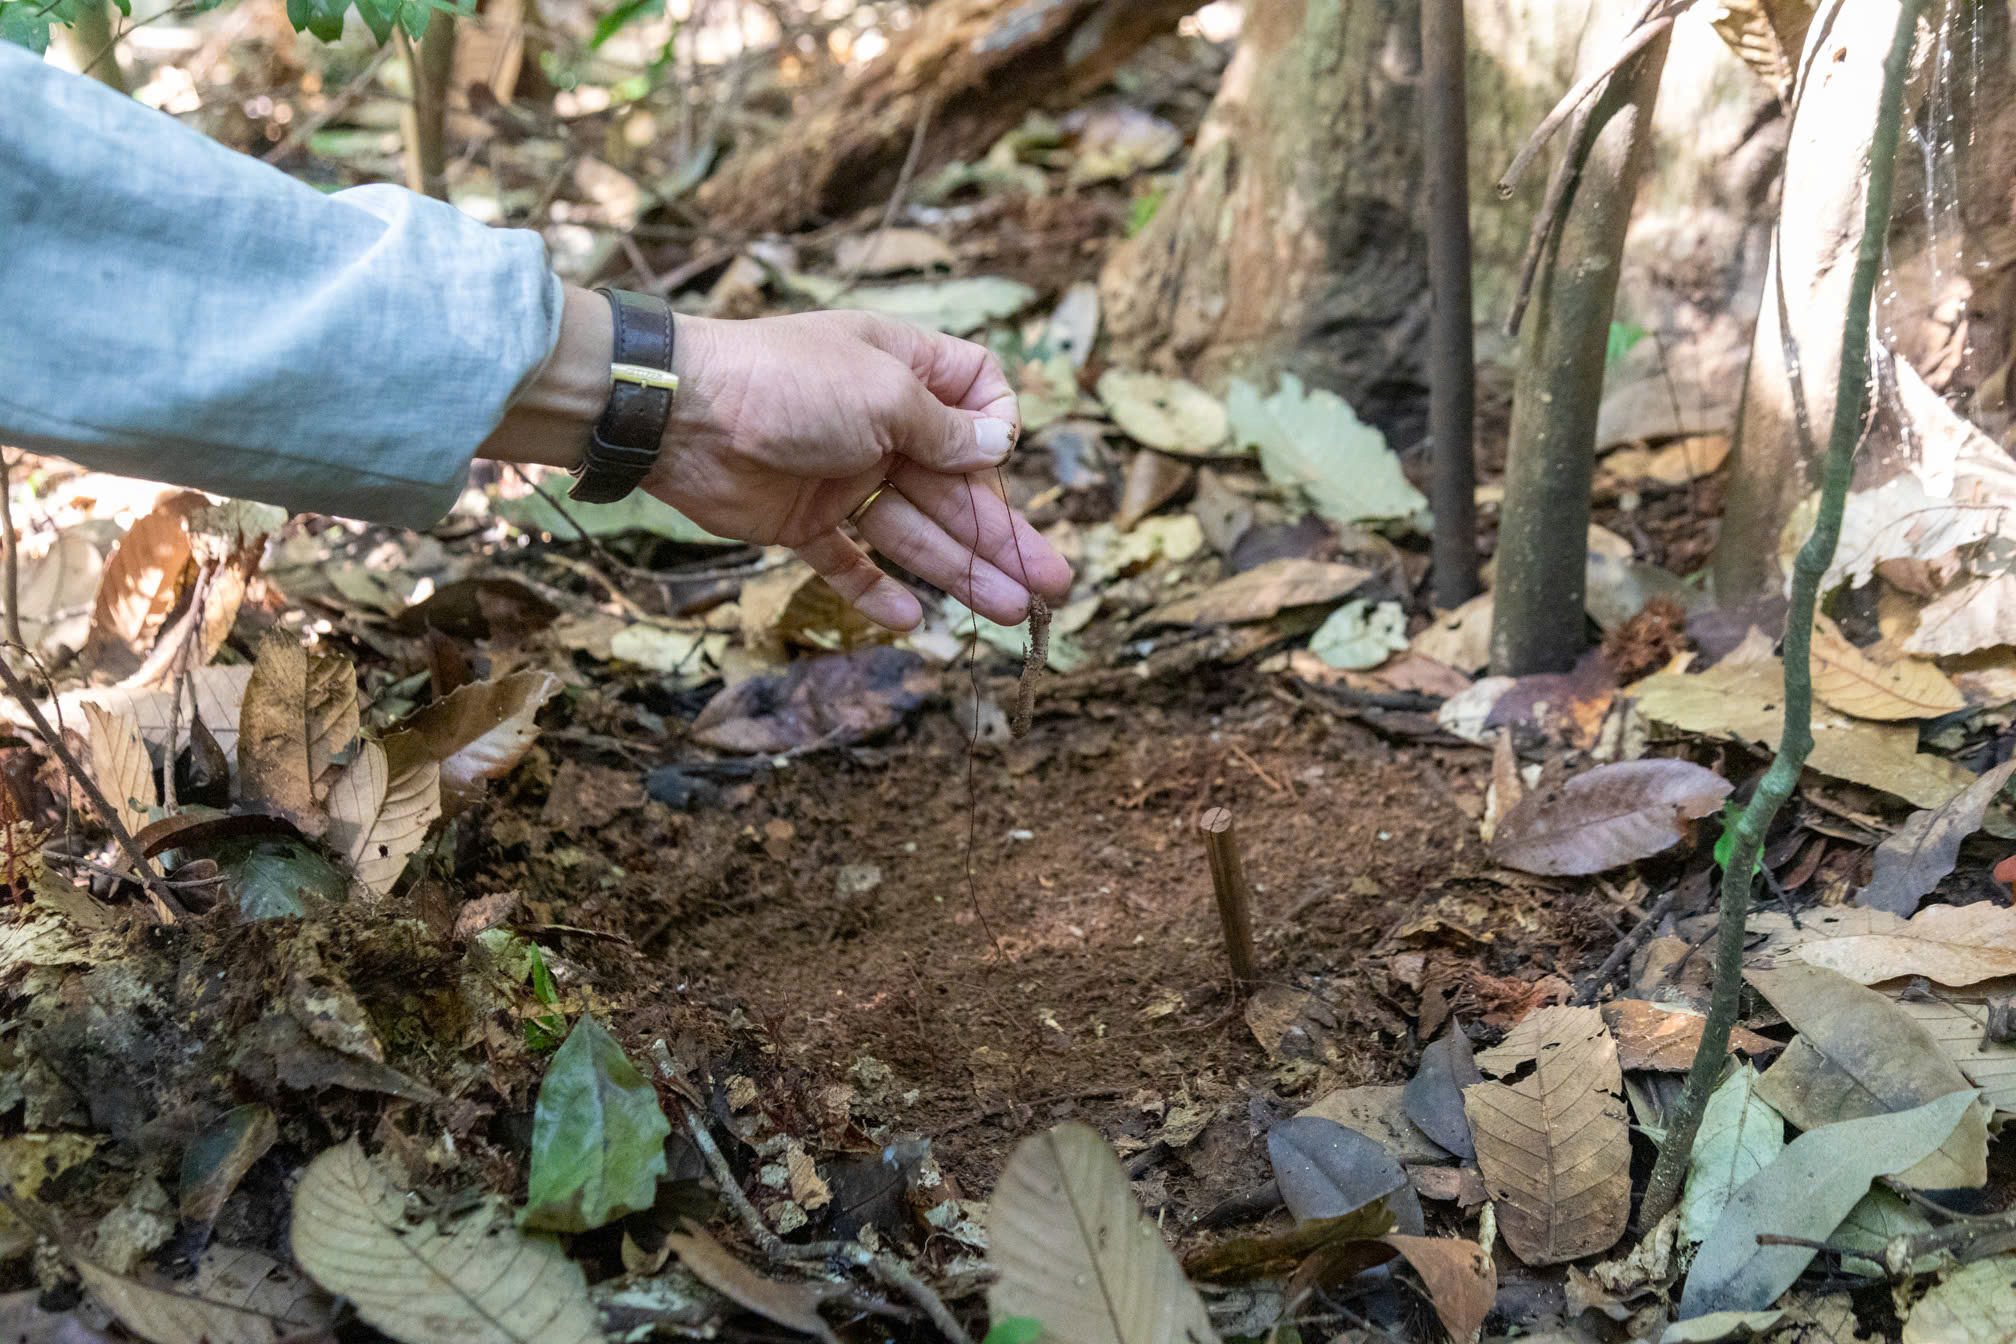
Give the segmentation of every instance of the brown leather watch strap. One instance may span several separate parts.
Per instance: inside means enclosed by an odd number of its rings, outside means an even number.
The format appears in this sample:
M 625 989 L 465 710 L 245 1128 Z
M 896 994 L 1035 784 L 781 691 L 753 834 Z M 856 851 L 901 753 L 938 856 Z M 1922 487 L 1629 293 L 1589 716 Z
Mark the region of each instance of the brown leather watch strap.
M 672 307 L 662 299 L 627 291 L 604 288 L 596 290 L 611 302 L 614 325 L 610 399 L 594 429 L 569 498 L 586 503 L 610 503 L 629 495 L 657 462 L 676 397 L 677 379 L 673 374 L 674 324 Z

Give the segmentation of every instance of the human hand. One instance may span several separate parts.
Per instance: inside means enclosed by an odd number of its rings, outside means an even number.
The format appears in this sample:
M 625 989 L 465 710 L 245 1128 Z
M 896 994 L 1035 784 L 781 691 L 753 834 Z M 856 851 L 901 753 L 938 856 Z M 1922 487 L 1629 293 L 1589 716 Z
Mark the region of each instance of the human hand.
M 682 385 L 663 454 L 643 487 L 711 532 L 743 540 L 789 546 L 867 617 L 891 629 L 912 629 L 923 615 L 916 597 L 879 568 L 841 528 L 850 518 L 877 551 L 996 622 L 1013 625 L 1025 616 L 1032 592 L 1059 597 L 1072 582 L 1068 563 L 1003 502 L 983 475 L 1006 459 L 1020 428 L 1017 401 L 997 361 L 983 347 L 867 313 L 832 311 L 738 321 L 678 318 L 675 363 Z

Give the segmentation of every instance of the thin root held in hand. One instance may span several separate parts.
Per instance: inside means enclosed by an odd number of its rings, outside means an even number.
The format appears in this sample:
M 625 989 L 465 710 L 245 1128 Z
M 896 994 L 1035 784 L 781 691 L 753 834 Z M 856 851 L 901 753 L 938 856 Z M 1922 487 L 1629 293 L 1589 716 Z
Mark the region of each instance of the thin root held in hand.
M 1025 652 L 1011 728 L 1013 737 L 1019 739 L 1027 735 L 1032 727 L 1035 687 L 1042 668 L 1047 660 L 1051 614 L 1048 604 L 1041 594 L 1032 594 L 1028 620 L 1030 639 Z

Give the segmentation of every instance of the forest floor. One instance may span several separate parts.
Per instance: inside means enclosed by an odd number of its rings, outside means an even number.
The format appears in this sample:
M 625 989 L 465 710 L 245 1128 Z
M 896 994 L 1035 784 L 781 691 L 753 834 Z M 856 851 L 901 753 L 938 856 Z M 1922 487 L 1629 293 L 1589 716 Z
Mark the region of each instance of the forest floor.
M 1722 804 L 1754 787 L 1776 733 L 1782 603 L 1719 610 L 1699 597 L 1726 478 L 1727 429 L 1602 445 L 1590 552 L 1596 648 L 1571 675 L 1484 677 L 1489 596 L 1452 614 L 1427 600 L 1427 542 L 1409 508 L 1349 514 L 1337 487 L 1378 476 L 1391 497 L 1425 481 L 1422 444 L 1389 441 L 1335 399 L 1280 402 L 1272 429 L 1187 384 L 1109 382 L 1090 282 L 1179 171 L 1225 51 L 1195 35 L 1156 44 L 1084 110 L 1004 138 L 944 200 L 761 241 L 626 197 L 617 169 L 553 170 L 627 134 L 592 82 L 570 89 L 569 121 L 467 142 L 450 190 L 547 223 L 559 258 L 607 281 L 673 285 L 682 308 L 741 317 L 841 300 L 914 303 L 1003 353 L 1033 426 L 1001 484 L 1078 566 L 1023 737 L 1009 732 L 1023 633 L 986 627 L 929 591 L 926 627 L 901 641 L 867 630 L 789 556 L 720 545 L 664 511 L 604 516 L 542 502 L 529 481 L 481 467 L 464 509 L 430 534 L 296 518 L 17 458 L 11 482 L 26 555 L 16 603 L 50 734 L 13 701 L 0 743 L 0 856 L 13 897 L 0 910 L 0 1339 L 190 1338 L 256 1317 L 265 1338 L 444 1338 L 342 1263 L 386 1274 L 435 1227 L 468 1230 L 509 1273 L 546 1252 L 498 1211 L 572 1238 L 554 1301 L 605 1329 L 774 1340 L 777 1331 L 925 1339 L 938 1294 L 978 1336 L 1004 1177 L 1054 1125 L 1089 1124 L 1234 1337 L 1659 1339 L 1703 1226 L 1740 1217 L 1731 1192 L 1770 1173 L 1786 1127 L 1837 1136 L 1845 1222 L 1729 1224 L 1725 1244 L 1780 1230 L 1824 1244 L 1754 1302 L 1724 1280 L 1685 1289 L 1781 1340 L 1951 1339 L 1928 1322 L 2016 1292 L 1968 1277 L 1999 1252 L 1875 1269 L 1885 1245 L 1921 1251 L 1957 1223 L 1905 1201 L 1928 1188 L 1967 1214 L 2009 1205 L 2016 1160 L 1987 1123 L 2016 1111 L 2016 1053 L 2005 1024 L 2016 946 L 2004 870 L 2016 657 L 2006 643 L 1938 659 L 1898 653 L 1931 594 L 1875 581 L 1838 601 L 1820 699 L 1833 740 L 1768 839 L 1747 1006 L 1728 1092 L 1775 1144 L 1706 1148 L 1725 1170 L 1654 1227 L 1630 1227 L 1706 1004 Z M 275 103 L 327 120 L 288 166 L 323 187 L 385 176 L 395 98 L 343 47 L 324 78 L 255 26 L 151 70 L 221 140 L 254 149 L 290 135 Z M 1258 981 L 1236 985 L 1199 821 L 1229 808 L 1251 893 Z M 1479 420 L 1481 545 L 1494 540 L 1506 407 L 1487 377 Z M 1367 1208 L 1442 1248 L 1395 1242 L 1421 1279 L 1364 1271 Z M 1892 1189 L 1850 1157 L 1920 1142 L 1948 1166 Z M 891 1250 L 932 1288 L 831 1249 L 807 1271 L 789 1249 L 813 1236 Z M 297 763 L 261 753 L 274 721 L 328 738 Z M 1364 1143 L 1315 1186 L 1293 1143 Z M 738 1247 L 731 1269 L 673 1230 L 689 1215 Z M 337 1245 L 328 1211 L 390 1209 L 375 1231 Z M 163 868 L 145 890 L 115 839 L 122 826 Z M 1537 1150 L 1503 1117 L 1541 1090 Z M 1354 463 L 1289 485 L 1281 458 Z M 596 1097 L 592 1123 L 560 1099 L 562 1073 Z M 1977 1087 L 1976 1119 L 1926 1113 Z M 1910 1122 L 1873 1140 L 1836 1127 Z

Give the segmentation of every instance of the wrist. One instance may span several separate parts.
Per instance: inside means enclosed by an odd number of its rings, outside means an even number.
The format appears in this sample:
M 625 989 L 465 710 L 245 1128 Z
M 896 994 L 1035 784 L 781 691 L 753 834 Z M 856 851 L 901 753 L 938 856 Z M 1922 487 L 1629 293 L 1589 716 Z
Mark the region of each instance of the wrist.
M 514 401 L 499 424 L 478 449 L 479 457 L 573 470 L 581 464 L 592 429 L 610 400 L 610 368 L 614 343 L 613 319 L 608 301 L 589 290 L 569 286 L 565 288 L 559 336 L 547 361 Z

